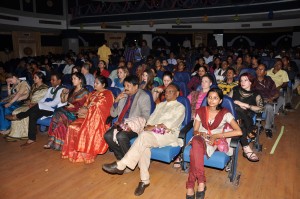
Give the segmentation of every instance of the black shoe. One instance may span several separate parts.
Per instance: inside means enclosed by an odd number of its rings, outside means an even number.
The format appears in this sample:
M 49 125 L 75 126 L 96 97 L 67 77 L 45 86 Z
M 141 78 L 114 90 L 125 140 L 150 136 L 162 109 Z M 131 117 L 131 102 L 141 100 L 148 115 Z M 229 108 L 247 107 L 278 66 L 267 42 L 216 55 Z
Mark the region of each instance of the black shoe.
M 272 138 L 273 134 L 272 135 L 272 130 L 271 129 L 267 129 L 265 130 L 267 138 Z
M 146 184 L 143 182 L 139 182 L 138 186 L 135 190 L 134 194 L 137 196 L 139 196 L 143 194 L 145 190 L 150 184 Z
M 102 167 L 103 170 L 108 173 L 113 174 L 117 174 L 122 175 L 124 172 L 124 170 L 120 170 L 117 168 L 117 164 L 118 163 L 114 162 L 110 164 L 104 164 Z
M 205 198 L 206 186 L 205 186 L 204 190 L 200 192 L 197 191 L 196 194 L 196 199 L 204 199 Z
M 290 110 L 292 110 L 293 109 L 290 103 L 288 103 L 287 105 L 286 103 L 285 109 Z

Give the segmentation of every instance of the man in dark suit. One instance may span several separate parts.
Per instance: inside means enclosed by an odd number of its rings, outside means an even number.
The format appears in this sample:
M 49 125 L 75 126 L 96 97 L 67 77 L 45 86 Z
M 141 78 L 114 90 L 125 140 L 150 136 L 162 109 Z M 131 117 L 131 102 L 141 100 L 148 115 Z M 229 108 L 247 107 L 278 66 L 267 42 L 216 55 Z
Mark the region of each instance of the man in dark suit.
M 125 78 L 124 81 L 124 90 L 115 100 L 115 102 L 110 111 L 112 117 L 118 117 L 117 123 L 115 122 L 114 126 L 105 133 L 104 138 L 108 144 L 110 149 L 114 152 L 115 155 L 118 160 L 122 159 L 129 149 L 130 147 L 130 139 L 138 136 L 139 135 L 131 130 L 127 131 L 119 130 L 116 136 L 116 143 L 114 140 L 114 132 L 116 128 L 117 130 L 118 125 L 122 123 L 126 118 L 141 117 L 147 120 L 149 119 L 151 106 L 150 99 L 149 95 L 143 90 L 139 89 L 139 80 L 137 76 L 133 75 Z

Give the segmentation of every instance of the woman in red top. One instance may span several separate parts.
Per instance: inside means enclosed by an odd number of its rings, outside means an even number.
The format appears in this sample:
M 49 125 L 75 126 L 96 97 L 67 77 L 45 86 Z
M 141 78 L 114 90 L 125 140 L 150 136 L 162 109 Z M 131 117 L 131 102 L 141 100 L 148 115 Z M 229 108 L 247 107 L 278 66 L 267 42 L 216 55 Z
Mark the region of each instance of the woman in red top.
M 105 61 L 104 60 L 100 60 L 98 66 L 98 68 L 94 74 L 95 78 L 96 76 L 100 76 L 100 75 L 105 77 L 108 78 L 110 74 L 110 73 L 107 69 L 107 65 Z

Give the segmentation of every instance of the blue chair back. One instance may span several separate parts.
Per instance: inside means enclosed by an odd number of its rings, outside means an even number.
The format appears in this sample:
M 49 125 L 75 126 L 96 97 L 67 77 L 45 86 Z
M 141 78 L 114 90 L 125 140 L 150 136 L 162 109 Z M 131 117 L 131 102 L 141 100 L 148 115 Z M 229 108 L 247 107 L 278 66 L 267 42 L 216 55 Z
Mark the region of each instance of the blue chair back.
M 107 78 L 108 87 L 110 87 L 112 83 L 112 80 L 109 78 Z
M 152 93 L 148 90 L 144 90 L 148 95 L 150 99 L 151 109 L 150 110 L 150 114 L 152 114 L 155 109 L 156 105 L 153 99 Z
M 188 83 L 190 80 L 190 73 L 188 72 L 175 72 L 174 77 L 174 81 L 184 82 L 184 83 L 188 84 Z
M 90 92 L 94 91 L 94 87 L 93 87 L 90 85 L 86 85 L 85 88 Z
M 121 90 L 119 88 L 113 87 L 108 87 L 107 89 L 111 91 L 113 94 L 115 98 L 121 93 Z
M 245 68 L 241 70 L 238 76 L 238 80 L 242 74 L 247 72 L 248 73 L 249 73 L 255 77 L 256 77 L 256 73 L 255 69 L 251 68 Z
M 188 98 L 181 96 L 180 95 L 177 99 L 177 101 L 181 103 L 185 108 L 185 117 L 182 123 L 182 126 L 184 126 L 188 124 L 191 120 L 191 114 L 192 114 L 191 110 L 190 101 L 189 102 Z
M 178 85 L 184 97 L 188 97 L 187 96 L 189 92 L 188 91 L 187 84 L 183 82 L 181 82 L 173 81 L 173 83 L 177 85 L 177 87 Z

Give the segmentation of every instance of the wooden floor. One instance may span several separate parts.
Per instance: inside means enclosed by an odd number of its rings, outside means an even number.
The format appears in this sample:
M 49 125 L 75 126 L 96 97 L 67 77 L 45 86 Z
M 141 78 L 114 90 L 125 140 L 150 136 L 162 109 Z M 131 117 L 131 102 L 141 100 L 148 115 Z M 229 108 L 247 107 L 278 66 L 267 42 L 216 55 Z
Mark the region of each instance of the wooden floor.
M 92 199 L 129 199 L 133 198 L 150 199 L 181 199 L 185 198 L 185 183 L 187 178 L 187 174 L 173 169 L 171 165 L 153 161 L 150 168 L 151 180 L 151 184 L 142 196 L 138 197 L 134 196 L 134 190 L 139 181 L 139 172 L 138 167 L 134 172 L 120 176 L 109 175 L 101 170 L 101 164 L 114 161 L 114 155 L 108 152 L 104 155 L 99 155 L 94 163 L 89 165 L 78 163 L 72 163 L 67 160 L 60 159 L 60 152 L 49 150 L 45 150 L 41 147 L 46 143 L 47 135 L 43 135 L 39 134 L 37 143 L 27 148 L 19 148 L 21 142 L 11 143 L 4 142 L 4 139 L 0 139 L 0 157 L 1 161 L 0 168 L 0 199 L 46 199 L 50 198 L 61 199 L 75 199 L 79 198 Z M 272 139 L 266 139 L 265 134 L 261 135 L 263 146 L 263 151 L 259 153 L 260 161 L 257 163 L 252 163 L 243 158 L 240 150 L 238 165 L 238 170 L 241 174 L 240 184 L 237 187 L 232 185 L 228 180 L 226 172 L 213 169 L 206 168 L 207 184 L 208 188 L 206 194 L 207 199 L 245 199 L 249 198 L 274 199 L 285 199 L 300 198 L 300 152 L 300 136 L 299 132 L 300 126 L 300 107 L 294 112 L 288 112 L 287 116 L 281 115 L 276 117 L 276 121 L 277 131 Z M 270 154 L 271 149 L 280 132 L 281 126 L 284 126 L 284 133 L 273 155 Z M 298 97 L 294 104 L 298 103 L 300 98 Z

